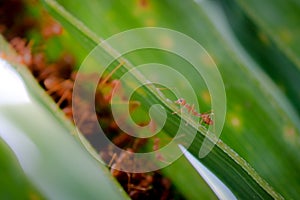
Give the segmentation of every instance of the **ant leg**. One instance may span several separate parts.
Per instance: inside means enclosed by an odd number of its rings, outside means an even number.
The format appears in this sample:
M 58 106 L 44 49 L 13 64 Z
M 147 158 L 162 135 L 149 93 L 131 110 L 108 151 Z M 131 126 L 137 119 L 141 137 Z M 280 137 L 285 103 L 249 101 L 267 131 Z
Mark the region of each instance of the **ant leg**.
M 200 120 L 199 124 L 202 125 L 203 119 L 201 117 Z
M 77 121 L 76 126 L 80 129 L 82 127 L 84 120 L 88 117 L 89 113 L 90 112 L 84 112 L 78 120 L 78 123 Z
M 178 114 L 179 110 L 181 114 L 182 110 L 182 108 L 181 108 L 176 111 L 172 112 L 172 114 Z
M 65 91 L 63 95 L 62 95 L 57 103 L 57 106 L 60 107 L 60 106 L 63 101 L 67 99 L 67 98 L 70 94 L 67 90 L 66 93 Z
M 210 115 L 212 118 L 213 123 L 212 124 L 213 128 L 212 126 L 212 131 L 215 135 L 215 123 L 213 122 L 215 122 L 214 118 L 214 114 L 213 111 Z
M 160 143 L 159 145 L 160 141 L 160 138 L 157 138 L 157 137 L 153 139 L 153 150 L 156 151 L 159 149 Z
M 127 172 L 126 173 L 128 177 L 127 186 L 127 187 L 128 192 L 130 192 L 132 187 L 131 184 L 131 174 Z
M 111 77 L 121 66 L 125 64 L 124 60 L 123 62 L 122 60 L 119 65 L 114 68 L 106 77 L 106 78 L 103 79 L 99 84 L 100 87 L 104 86 Z
M 121 86 L 121 84 L 119 80 L 113 80 L 110 84 L 109 86 L 113 89 L 109 89 L 111 90 L 104 96 L 105 101 L 110 102 L 111 102 L 112 97 L 114 93 L 115 88 L 116 89 L 119 89 Z M 103 88 L 103 86 L 100 86 L 101 82 L 99 85 L 99 88 Z
M 63 90 L 72 90 L 73 86 L 73 81 L 72 83 L 69 79 L 65 80 L 60 79 L 60 78 L 51 77 L 44 80 L 44 84 L 47 90 L 47 92 L 50 96 L 51 95 L 56 92 L 60 91 L 61 88 L 63 88 Z
M 122 104 L 131 106 L 129 108 L 130 112 L 132 112 L 138 108 L 138 107 L 142 104 L 138 101 L 133 100 L 128 102 L 126 101 L 115 101 L 112 103 L 117 104 Z
M 164 163 L 171 164 L 165 160 L 165 158 L 161 153 L 157 152 L 155 155 L 155 158 L 159 161 Z M 153 145 L 153 149 L 154 151 L 158 151 L 159 150 L 160 142 L 160 138 L 154 138 Z
M 151 121 L 149 123 L 149 127 L 151 132 L 154 133 L 155 133 L 156 129 L 157 129 L 157 125 L 153 119 L 151 119 Z
M 154 151 L 158 151 L 160 146 L 160 138 L 154 138 L 153 145 L 153 149 Z M 164 159 L 163 156 L 159 153 L 155 153 L 155 158 L 160 161 L 162 161 Z
M 44 80 L 44 83 L 46 87 L 46 89 L 49 89 L 47 91 L 48 95 L 51 95 L 56 92 L 60 89 L 60 83 L 56 83 L 52 88 L 51 85 L 46 85 L 47 83 L 46 84 Z
M 112 166 L 112 164 L 116 158 L 118 156 L 116 155 L 118 154 L 114 153 L 108 165 L 108 166 Z
M 211 111 L 209 111 L 201 113 L 202 114 L 213 114 L 213 113 L 212 109 Z

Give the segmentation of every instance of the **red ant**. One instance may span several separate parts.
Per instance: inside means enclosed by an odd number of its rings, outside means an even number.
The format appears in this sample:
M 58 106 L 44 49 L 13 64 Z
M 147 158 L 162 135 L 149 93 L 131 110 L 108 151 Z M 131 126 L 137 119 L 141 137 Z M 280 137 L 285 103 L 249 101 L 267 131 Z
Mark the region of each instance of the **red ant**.
M 0 53 L 0 58 L 4 59 L 10 62 L 16 62 L 20 64 L 24 64 L 24 65 L 28 66 L 32 64 L 32 57 L 31 50 L 33 42 L 31 41 L 27 43 L 26 40 L 22 39 L 18 37 L 14 37 L 10 42 L 10 45 L 14 48 L 17 53 L 17 55 L 7 55 L 3 52 Z
M 50 76 L 44 80 L 44 84 L 48 94 L 51 95 L 55 93 L 56 94 L 59 96 L 59 100 L 57 101 L 57 105 L 60 106 L 63 101 L 66 100 L 67 100 L 70 105 L 72 98 L 73 81 L 69 79 L 64 80 L 64 79 L 53 76 Z
M 46 17 L 46 19 L 43 26 L 42 27 L 42 28 L 41 32 L 44 38 L 47 39 L 54 36 L 61 35 L 63 33 L 63 29 L 59 23 L 53 19 L 51 18 Z
M 211 118 L 212 112 L 204 113 L 200 113 L 195 110 L 194 105 L 194 104 L 191 105 L 186 103 L 186 100 L 182 98 L 181 98 L 176 101 L 175 102 L 175 103 L 185 107 L 188 111 L 188 113 L 192 113 L 194 116 L 199 117 L 201 118 L 200 123 L 201 125 L 202 123 L 203 122 L 208 125 L 213 125 L 214 123 L 213 119 Z
M 125 168 L 129 168 L 134 167 L 133 153 L 134 153 L 133 149 L 129 148 L 127 150 L 122 152 L 118 157 L 116 153 L 113 154 L 112 158 L 109 163 L 109 166 L 111 166 L 110 173 L 119 180 L 121 180 L 123 175 L 126 174 L 127 176 L 127 191 L 132 195 L 137 192 L 141 192 L 149 190 L 152 188 L 153 179 L 152 177 L 148 175 L 144 175 L 144 177 L 138 177 L 139 174 L 123 171 L 122 165 L 124 166 L 125 164 Z M 142 179 L 138 185 L 134 184 L 135 183 L 132 183 L 137 181 L 133 179 Z
M 162 152 L 157 152 L 159 151 L 161 146 L 161 141 L 163 141 L 159 138 L 157 137 L 153 139 L 153 148 L 152 146 L 153 151 L 158 151 L 156 152 L 155 153 L 155 158 L 159 161 L 165 163 L 170 164 L 170 161 L 166 160 L 166 156 L 164 156 Z

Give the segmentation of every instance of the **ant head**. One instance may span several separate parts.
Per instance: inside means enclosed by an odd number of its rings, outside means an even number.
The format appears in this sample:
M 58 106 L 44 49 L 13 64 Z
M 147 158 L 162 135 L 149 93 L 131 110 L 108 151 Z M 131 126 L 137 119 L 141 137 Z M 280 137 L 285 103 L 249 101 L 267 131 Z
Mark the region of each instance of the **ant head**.
M 175 102 L 176 104 L 180 104 L 181 105 L 185 104 L 186 101 L 182 98 L 181 98 L 176 101 Z

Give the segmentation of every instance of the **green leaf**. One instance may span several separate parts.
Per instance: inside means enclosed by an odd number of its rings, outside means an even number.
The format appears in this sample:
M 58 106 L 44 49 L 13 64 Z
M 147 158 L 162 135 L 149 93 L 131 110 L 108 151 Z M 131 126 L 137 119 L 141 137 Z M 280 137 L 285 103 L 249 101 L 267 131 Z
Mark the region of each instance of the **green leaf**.
M 298 181 L 300 177 L 296 172 L 299 170 L 300 160 L 298 153 L 299 147 L 299 120 L 290 103 L 267 76 L 249 61 L 237 55 L 235 51 L 225 39 L 216 30 L 203 11 L 194 3 L 189 1 L 181 2 L 166 1 L 148 2 L 148 6 L 143 11 L 138 1 L 123 2 L 119 1 L 89 1 L 82 7 L 78 1 L 59 1 L 45 0 L 45 4 L 53 15 L 57 17 L 70 32 L 81 41 L 83 45 L 90 49 L 97 45 L 101 38 L 106 38 L 116 33 L 132 28 L 147 26 L 160 26 L 180 31 L 190 36 L 203 45 L 217 63 L 225 83 L 228 105 L 228 110 L 225 127 L 221 136 L 225 144 L 220 140 L 211 153 L 201 161 L 219 177 L 234 193 L 239 198 L 282 198 L 268 185 L 270 184 L 286 197 L 295 198 L 299 187 Z M 136 56 L 130 55 L 128 60 L 137 65 L 155 58 L 162 63 L 171 65 L 179 61 L 164 55 L 143 57 L 141 53 Z M 148 100 L 141 100 L 142 104 L 158 103 L 168 108 L 172 107 L 169 103 L 160 98 L 154 91 L 145 87 Z M 190 148 L 191 153 L 197 156 L 205 133 L 203 130 L 198 132 L 196 138 Z M 178 116 L 170 115 L 170 126 L 165 127 L 165 131 L 172 136 L 172 132 L 179 121 Z M 186 132 L 194 131 L 195 126 L 186 126 Z M 188 69 L 187 63 L 182 62 L 181 68 Z M 198 78 L 191 75 L 191 79 Z M 205 90 L 199 85 L 201 91 Z M 174 110 L 168 110 L 170 114 Z M 110 53 L 110 49 L 105 50 Z M 182 118 L 189 121 L 186 117 Z M 233 148 L 239 155 L 232 150 Z M 263 179 L 267 180 L 267 184 Z
M 300 117 L 300 107 L 299 103 L 300 99 L 299 87 L 300 65 L 299 54 L 300 50 L 298 45 L 300 41 L 299 37 L 300 31 L 299 26 L 297 25 L 300 18 L 300 6 L 294 1 L 257 1 L 253 0 L 249 1 L 220 1 L 224 8 L 228 17 L 233 30 L 239 40 L 245 48 L 260 65 L 270 76 L 275 81 L 278 86 L 287 96 L 297 111 Z
M 43 198 L 36 188 L 31 185 L 27 178 L 24 174 L 11 150 L 3 141 L 4 140 L 0 139 L 0 174 L 1 178 L 0 183 L 1 186 L 0 191 L 0 198 L 3 199 L 41 199 Z
M 255 61 L 259 63 L 261 68 L 265 70 L 289 99 L 293 107 L 284 110 L 295 113 L 297 111 L 298 116 L 294 115 L 292 118 L 295 122 L 295 124 L 299 124 L 299 96 L 299 80 L 300 76 L 299 69 L 299 65 L 295 57 L 299 52 L 294 46 L 299 38 L 297 32 L 297 28 L 293 25 L 300 17 L 296 11 L 300 7 L 297 7 L 296 2 L 287 1 L 283 3 L 278 1 L 271 2 L 249 1 L 245 2 L 239 1 L 221 1 L 234 32 L 239 40 Z M 273 184 L 286 198 L 295 198 L 299 185 L 296 180 L 283 179 L 280 181 L 274 177 Z M 285 140 L 289 140 L 295 144 L 299 144 L 299 134 L 285 122 L 282 122 L 282 129 L 276 132 L 283 132 Z M 289 37 L 293 39 L 295 43 L 291 44 L 282 37 L 285 31 Z M 292 160 L 294 166 L 300 166 Z M 293 170 L 291 169 L 290 176 L 293 176 Z M 286 166 L 287 171 L 291 166 Z M 293 150 L 295 154 L 299 150 Z M 266 170 L 264 173 L 268 173 Z
M 8 61 L 1 59 L 1 80 L 2 82 L 0 108 L 1 137 L 9 146 L 16 155 L 25 173 L 28 177 L 31 183 L 38 188 L 41 193 L 47 198 L 60 199 L 96 199 L 100 198 L 111 199 L 128 199 L 128 197 L 112 176 L 106 167 L 96 161 L 92 157 L 79 141 L 79 136 L 73 126 L 45 92 L 38 85 L 36 81 L 26 67 L 20 65 L 14 62 L 15 54 L 1 36 L 0 38 L 0 51 L 4 54 Z
M 171 179 L 179 192 L 183 194 L 186 199 L 217 199 L 217 198 L 213 192 L 209 189 L 207 184 L 195 171 L 192 166 L 188 162 L 185 157 L 180 157 L 178 160 L 167 167 L 162 169 L 162 173 L 164 174 Z

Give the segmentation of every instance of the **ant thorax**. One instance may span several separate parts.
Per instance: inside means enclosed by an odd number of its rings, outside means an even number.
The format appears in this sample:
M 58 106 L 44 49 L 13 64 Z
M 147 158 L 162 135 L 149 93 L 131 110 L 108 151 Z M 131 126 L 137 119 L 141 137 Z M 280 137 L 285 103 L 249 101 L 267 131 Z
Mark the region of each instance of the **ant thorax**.
M 204 123 L 208 125 L 213 125 L 213 119 L 211 118 L 212 112 L 206 113 L 201 113 L 196 111 L 195 109 L 195 105 L 193 104 L 191 105 L 186 103 L 186 100 L 182 98 L 180 98 L 177 100 L 173 102 L 182 106 L 186 109 L 188 113 L 196 117 L 200 117 L 200 124 Z M 174 113 L 176 113 L 175 111 Z

